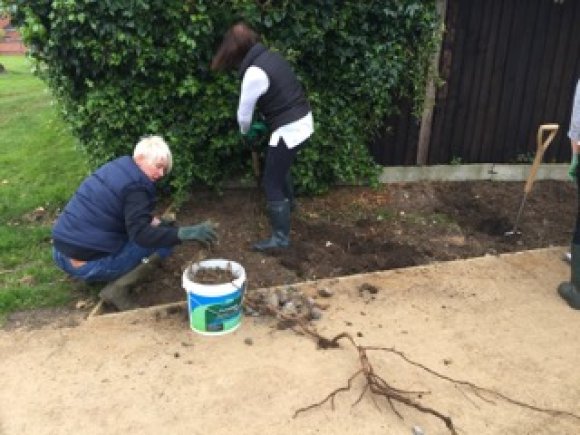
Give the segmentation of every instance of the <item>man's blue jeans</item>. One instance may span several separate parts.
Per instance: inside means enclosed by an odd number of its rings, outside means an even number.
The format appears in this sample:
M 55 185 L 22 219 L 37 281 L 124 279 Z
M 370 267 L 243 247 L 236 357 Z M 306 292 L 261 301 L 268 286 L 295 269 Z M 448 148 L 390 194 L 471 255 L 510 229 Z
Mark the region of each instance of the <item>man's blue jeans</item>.
M 57 266 L 72 277 L 88 282 L 109 282 L 114 280 L 132 270 L 146 258 L 157 252 L 162 258 L 168 257 L 172 252 L 172 248 L 145 248 L 133 242 L 128 242 L 121 250 L 109 256 L 92 261 L 88 261 L 82 266 L 76 268 L 71 265 L 70 259 L 57 250 L 53 248 L 53 258 Z

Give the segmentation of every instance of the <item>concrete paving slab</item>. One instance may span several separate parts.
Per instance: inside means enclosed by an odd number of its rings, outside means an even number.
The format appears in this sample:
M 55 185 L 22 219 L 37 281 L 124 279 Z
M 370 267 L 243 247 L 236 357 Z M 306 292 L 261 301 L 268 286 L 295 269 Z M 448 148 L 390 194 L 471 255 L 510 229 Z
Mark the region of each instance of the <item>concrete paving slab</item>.
M 334 410 L 329 403 L 293 418 L 295 410 L 319 401 L 337 388 L 345 386 L 348 378 L 361 366 L 355 349 L 344 342 L 340 349 L 319 350 L 311 339 L 288 330 L 277 330 L 269 317 L 245 318 L 239 330 L 221 337 L 203 337 L 190 331 L 179 304 L 95 317 L 76 327 L 0 332 L 0 434 L 203 434 L 297 434 L 410 434 L 416 425 L 426 434 L 450 433 L 437 418 L 396 404 L 400 419 L 384 401 L 367 395 L 355 404 L 365 386 L 359 378 L 334 401 Z M 580 313 L 569 308 L 556 294 L 557 284 L 569 276 L 569 265 L 561 259 L 565 247 L 459 261 L 304 283 L 299 288 L 313 295 L 321 286 L 334 290 L 322 320 L 315 324 L 319 333 L 329 337 L 348 331 L 360 345 L 395 348 L 413 360 L 446 376 L 474 383 L 536 407 L 561 410 L 569 414 L 556 416 L 515 405 L 488 394 L 475 394 L 472 389 L 445 381 L 385 351 L 369 351 L 370 361 L 377 374 L 399 389 L 429 391 L 418 400 L 450 417 L 461 434 L 577 434 L 580 422 L 580 398 Z M 376 295 L 358 290 L 364 284 L 377 287 Z

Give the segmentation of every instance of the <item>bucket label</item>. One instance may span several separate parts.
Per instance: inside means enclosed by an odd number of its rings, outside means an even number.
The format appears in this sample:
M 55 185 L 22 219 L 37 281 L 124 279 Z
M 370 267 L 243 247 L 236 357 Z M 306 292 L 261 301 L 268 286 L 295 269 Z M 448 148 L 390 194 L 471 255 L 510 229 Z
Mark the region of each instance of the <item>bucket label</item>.
M 241 318 L 242 300 L 245 284 L 242 288 L 232 293 L 218 297 L 209 297 L 188 293 L 188 302 L 190 314 L 190 324 L 191 328 L 200 332 L 224 332 L 235 328 L 239 325 Z
M 238 322 L 240 314 L 240 306 L 241 298 L 238 297 L 228 302 L 205 306 L 205 327 L 208 332 L 215 332 L 229 329 L 228 325 L 234 326 L 233 324 Z

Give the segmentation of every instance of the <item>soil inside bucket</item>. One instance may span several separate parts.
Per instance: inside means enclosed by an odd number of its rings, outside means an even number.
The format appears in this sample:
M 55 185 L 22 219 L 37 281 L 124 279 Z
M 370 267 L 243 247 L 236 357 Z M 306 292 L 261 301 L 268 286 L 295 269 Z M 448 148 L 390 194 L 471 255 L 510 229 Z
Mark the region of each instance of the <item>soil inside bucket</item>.
M 231 282 L 238 278 L 233 272 L 231 266 L 227 268 L 212 268 L 208 267 L 204 268 L 200 268 L 194 272 L 190 269 L 188 274 L 188 278 L 193 282 L 200 284 L 219 284 Z

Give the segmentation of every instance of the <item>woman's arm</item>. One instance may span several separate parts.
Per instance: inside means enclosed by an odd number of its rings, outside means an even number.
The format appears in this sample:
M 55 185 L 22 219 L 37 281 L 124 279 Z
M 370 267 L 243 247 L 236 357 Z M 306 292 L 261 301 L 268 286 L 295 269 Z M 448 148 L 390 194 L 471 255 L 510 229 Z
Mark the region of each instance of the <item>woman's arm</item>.
M 580 153 L 580 144 L 579 146 L 580 138 L 580 79 L 577 84 L 575 92 L 569 131 L 568 136 L 571 140 L 571 144 L 573 153 Z
M 262 95 L 269 89 L 269 80 L 267 75 L 262 69 L 255 66 L 250 66 L 246 71 L 243 78 L 241 86 L 241 92 L 237 114 L 237 118 L 241 133 L 244 134 L 249 130 L 252 120 L 255 107 L 258 99 Z

